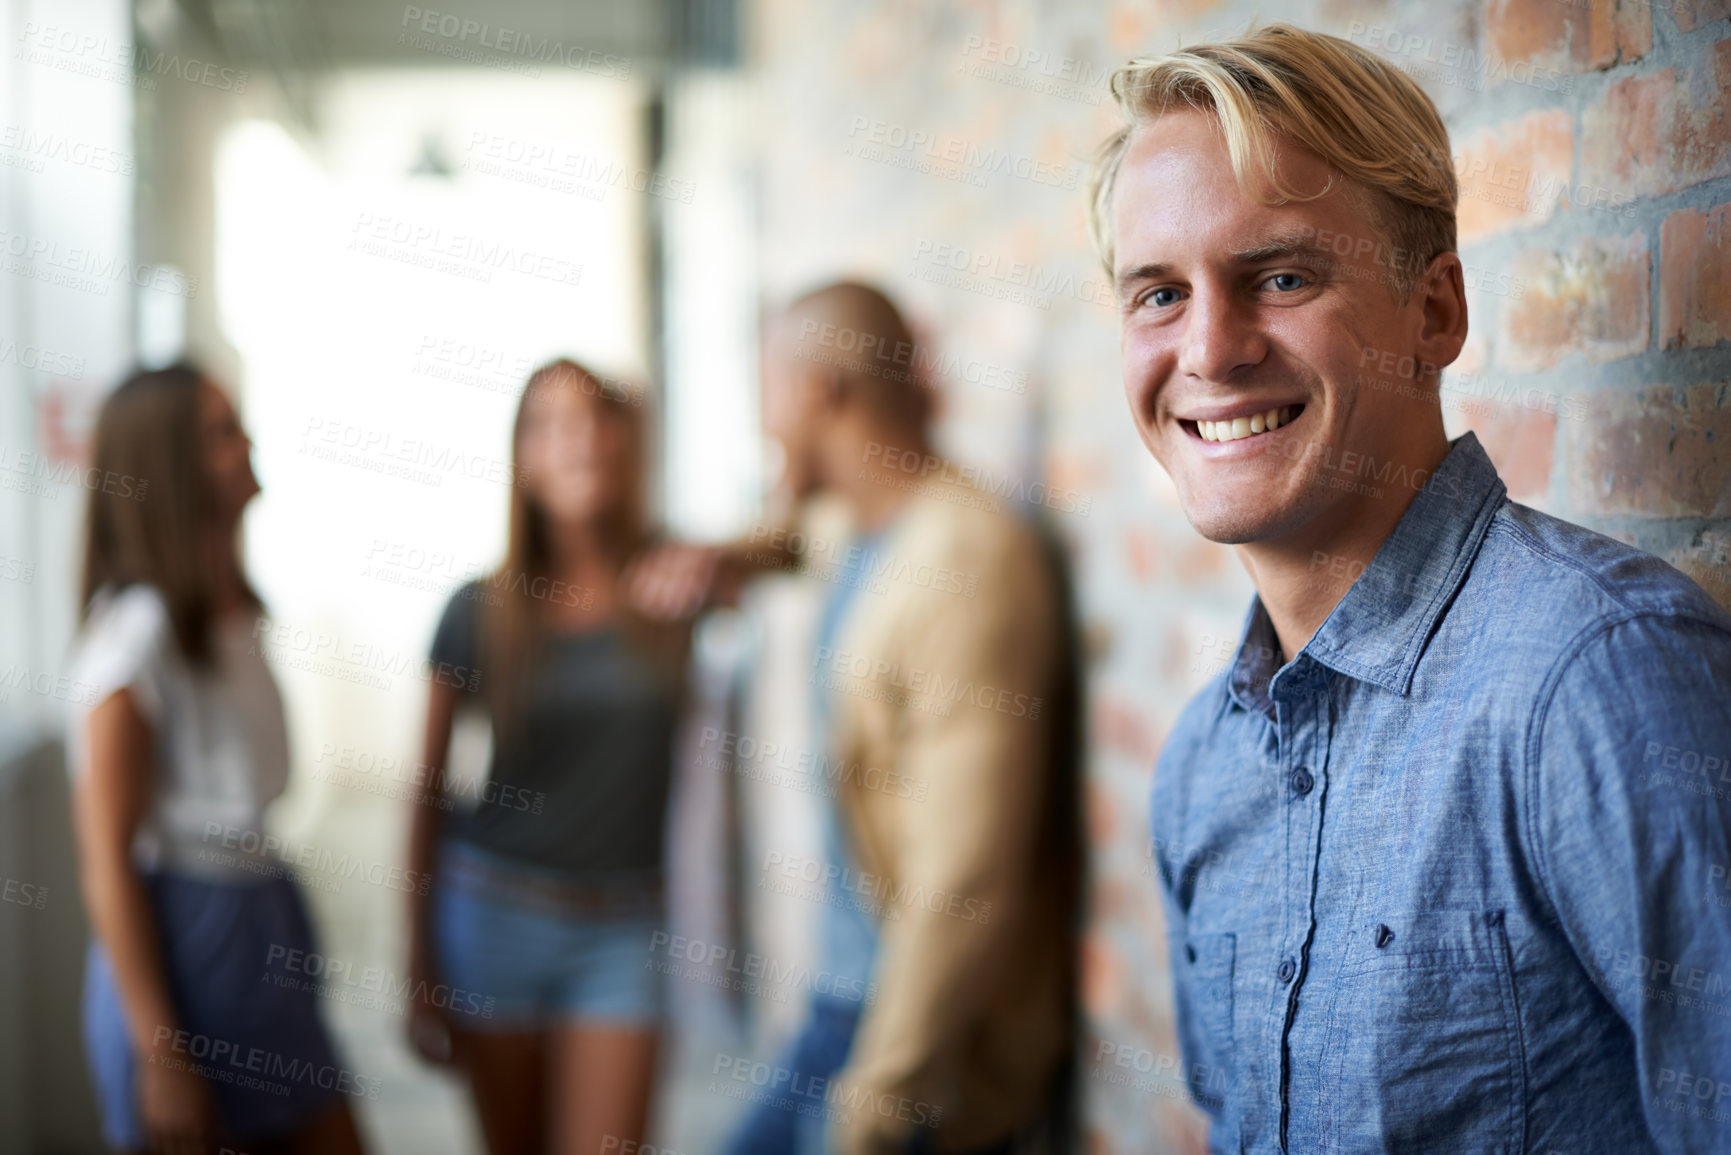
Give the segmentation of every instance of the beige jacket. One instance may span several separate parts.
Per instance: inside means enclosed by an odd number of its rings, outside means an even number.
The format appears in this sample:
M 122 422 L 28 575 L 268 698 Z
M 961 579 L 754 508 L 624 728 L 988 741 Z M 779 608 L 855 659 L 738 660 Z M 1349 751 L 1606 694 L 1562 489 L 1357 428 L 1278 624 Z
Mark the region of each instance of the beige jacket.
M 878 999 L 866 1009 L 846 1070 L 838 1075 L 828 1101 L 841 1113 L 835 1131 L 845 1152 L 899 1151 L 914 1127 L 936 1120 L 941 1151 L 968 1150 L 1015 1134 L 1047 1109 L 1055 1075 L 1073 1044 L 1074 938 L 1078 882 L 1065 822 L 1075 816 L 1074 784 L 1055 786 L 1054 711 L 1070 709 L 1060 683 L 1066 633 L 1051 565 L 1031 527 L 998 508 L 1003 503 L 962 484 L 928 481 L 879 540 L 874 563 L 831 650 L 818 653 L 813 675 L 830 690 L 832 754 L 862 769 L 843 778 L 840 795 L 865 875 L 852 884 L 879 916 Z

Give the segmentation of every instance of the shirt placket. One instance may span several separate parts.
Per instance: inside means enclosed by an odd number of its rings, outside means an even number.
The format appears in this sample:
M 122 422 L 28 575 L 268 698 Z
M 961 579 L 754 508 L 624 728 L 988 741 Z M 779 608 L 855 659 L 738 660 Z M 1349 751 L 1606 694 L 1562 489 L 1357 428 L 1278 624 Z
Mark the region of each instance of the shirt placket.
M 1310 947 L 1314 937 L 1321 822 L 1327 790 L 1328 751 L 1331 725 L 1326 674 L 1305 655 L 1287 679 L 1277 677 L 1269 691 L 1276 708 L 1278 791 L 1284 818 L 1283 886 L 1280 929 L 1275 965 L 1274 1013 L 1279 1023 L 1270 1067 L 1275 1079 L 1271 1101 L 1278 1105 L 1279 1150 L 1287 1153 L 1291 1106 L 1291 1057 L 1290 1036 L 1308 967 Z

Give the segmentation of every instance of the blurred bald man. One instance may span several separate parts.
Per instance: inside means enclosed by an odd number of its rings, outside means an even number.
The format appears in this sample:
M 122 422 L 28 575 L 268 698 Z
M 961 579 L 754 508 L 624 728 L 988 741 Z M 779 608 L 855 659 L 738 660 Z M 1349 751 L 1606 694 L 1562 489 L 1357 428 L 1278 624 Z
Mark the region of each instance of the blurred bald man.
M 797 299 L 766 331 L 763 408 L 766 430 L 785 450 L 784 490 L 798 506 L 820 492 L 838 497 L 852 519 L 845 544 L 803 561 L 830 584 L 810 678 L 820 749 L 841 768 L 834 799 L 825 799 L 826 890 L 820 911 L 820 976 L 806 1026 L 780 1064 L 800 1091 L 757 1106 L 729 1149 L 736 1155 L 1025 1152 L 1070 1149 L 1063 1132 L 1074 1033 L 1075 939 L 1081 869 L 1075 780 L 1074 669 L 1062 572 L 1036 528 L 1003 511 L 933 449 L 928 430 L 931 392 L 919 371 L 928 361 L 896 306 L 874 287 L 840 282 Z

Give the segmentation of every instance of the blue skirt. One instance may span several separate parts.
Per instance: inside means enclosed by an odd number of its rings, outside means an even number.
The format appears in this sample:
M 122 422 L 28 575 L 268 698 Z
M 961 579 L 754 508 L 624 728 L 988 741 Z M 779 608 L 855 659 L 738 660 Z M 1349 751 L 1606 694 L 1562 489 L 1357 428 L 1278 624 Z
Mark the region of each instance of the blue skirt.
M 314 951 L 314 939 L 306 911 L 294 883 L 282 877 L 258 884 L 222 884 L 156 873 L 142 879 L 152 908 L 172 1005 L 180 1021 L 178 1033 L 161 1032 L 168 1060 L 205 1076 L 226 1142 L 266 1141 L 296 1133 L 345 1095 L 377 1096 L 378 1083 L 341 1068 L 318 1014 L 317 995 L 308 985 L 279 985 L 267 964 L 271 949 Z M 105 1139 L 117 1149 L 148 1149 L 138 1101 L 138 1055 L 133 1046 L 107 950 L 93 940 L 88 952 L 83 998 L 84 1038 L 101 1110 Z

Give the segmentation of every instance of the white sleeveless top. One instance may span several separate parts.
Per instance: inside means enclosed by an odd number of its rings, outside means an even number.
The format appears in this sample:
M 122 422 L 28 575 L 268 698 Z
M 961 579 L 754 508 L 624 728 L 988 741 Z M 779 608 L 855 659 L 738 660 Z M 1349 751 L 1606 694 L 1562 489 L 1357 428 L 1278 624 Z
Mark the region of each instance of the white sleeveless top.
M 262 810 L 286 789 L 288 770 L 286 727 L 280 693 L 254 637 L 256 614 L 236 613 L 212 623 L 212 664 L 206 669 L 191 669 L 180 649 L 162 599 L 153 586 L 134 584 L 116 593 L 105 590 L 96 595 L 87 623 L 75 641 L 69 674 L 80 689 L 69 712 L 69 773 L 83 775 L 89 766 L 89 711 L 119 689 L 127 689 L 155 735 L 153 792 L 134 837 L 133 858 L 137 867 L 226 882 L 261 882 L 287 873 L 279 856 L 266 852 Z

